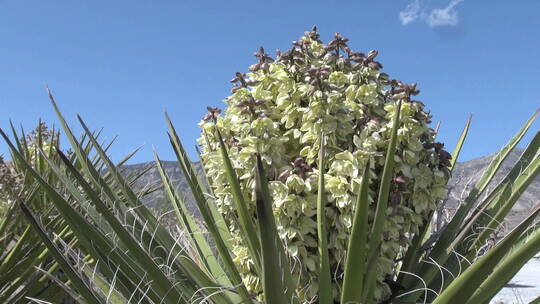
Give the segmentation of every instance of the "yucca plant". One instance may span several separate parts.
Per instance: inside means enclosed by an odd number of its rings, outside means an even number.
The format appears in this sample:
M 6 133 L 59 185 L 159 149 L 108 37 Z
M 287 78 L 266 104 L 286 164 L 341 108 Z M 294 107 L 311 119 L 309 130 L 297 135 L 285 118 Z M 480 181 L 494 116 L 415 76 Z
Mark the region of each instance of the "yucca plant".
M 294 260 L 293 279 L 298 282 L 300 302 L 308 302 L 316 297 L 320 278 L 317 262 L 321 254 L 317 249 L 321 242 L 328 243 L 327 259 L 332 278 L 331 296 L 338 300 L 342 283 L 348 243 L 355 214 L 360 186 L 364 178 L 369 178 L 367 218 L 379 246 L 369 249 L 369 264 L 377 274 L 373 292 L 376 299 L 388 298 L 392 292 L 389 286 L 394 269 L 394 262 L 406 247 L 446 194 L 445 186 L 450 175 L 450 154 L 443 149 L 443 144 L 435 141 L 435 131 L 428 126 L 432 119 L 420 101 L 413 99 L 419 92 L 415 85 L 408 85 L 381 72 L 382 65 L 376 61 L 377 51 L 365 54 L 353 51 L 348 45 L 348 39 L 338 34 L 327 45 L 322 42 L 315 28 L 293 43 L 293 49 L 279 53 L 275 60 L 261 48 L 255 55 L 259 60 L 247 74 L 236 73 L 232 95 L 225 100 L 228 108 L 221 117 L 212 107 L 201 123 L 203 135 L 200 139 L 203 164 L 214 192 L 219 210 L 228 219 L 239 217 L 240 221 L 226 221 L 236 242 L 233 249 L 238 259 L 238 264 L 250 290 L 260 291 L 258 266 L 253 260 L 257 247 L 254 235 L 245 242 L 242 235 L 248 235 L 252 225 L 244 217 L 256 218 L 253 188 L 256 176 L 254 153 L 260 155 L 266 171 L 279 233 L 290 260 Z M 227 173 L 233 168 L 239 177 L 243 195 L 235 195 Z M 381 205 L 377 206 L 377 192 L 384 178 L 392 179 L 381 193 Z M 233 201 L 244 197 L 251 211 L 237 208 Z M 391 141 L 394 118 L 400 115 L 395 140 Z M 386 152 L 391 150 L 393 159 L 384 175 Z M 223 144 L 232 163 L 223 164 Z M 320 194 L 324 200 L 319 207 L 317 201 Z M 385 215 L 386 221 L 376 220 Z M 322 182 L 324 189 L 316 186 Z
M 51 94 L 51 100 L 73 153 L 66 155 L 55 142 L 49 152 L 39 146 L 35 152 L 44 162 L 41 168 L 25 156 L 25 150 L 0 130 L 21 173 L 28 180 L 12 206 L 25 217 L 17 219 L 26 224 L 61 271 L 43 268 L 39 271 L 82 303 L 357 303 L 487 303 L 540 248 L 540 230 L 532 224 L 540 209 L 536 208 L 525 220 L 485 253 L 480 253 L 490 236 L 540 170 L 540 131 L 531 141 L 516 165 L 497 186 L 488 192 L 488 186 L 502 163 L 530 127 L 538 112 L 533 115 L 510 141 L 498 153 L 448 224 L 433 233 L 430 225 L 436 207 L 444 197 L 432 194 L 427 208 L 415 209 L 417 201 L 404 195 L 400 201 L 413 207 L 405 216 L 418 218 L 414 228 L 398 230 L 398 239 L 391 237 L 393 214 L 386 214 L 396 202 L 393 198 L 403 173 L 400 153 L 408 143 L 403 136 L 408 124 L 416 125 L 423 155 L 431 156 L 430 169 L 442 170 L 445 183 L 456 162 L 470 126 L 470 118 L 450 159 L 434 143 L 435 132 L 426 126 L 427 122 L 410 121 L 415 114 L 425 119 L 423 108 L 410 99 L 416 89 L 401 83 L 386 84 L 372 53 L 360 58 L 359 74 L 358 96 L 348 97 L 352 108 L 356 99 L 359 108 L 367 100 L 393 89 L 393 95 L 366 108 L 375 112 L 381 120 L 372 131 L 379 133 L 374 149 L 357 165 L 355 178 L 347 179 L 347 200 L 350 225 L 336 229 L 328 209 L 337 200 L 329 182 L 337 155 L 354 146 L 336 145 L 340 140 L 355 143 L 355 135 L 318 127 L 316 115 L 306 129 L 310 134 L 305 151 L 293 147 L 271 156 L 263 143 L 252 144 L 251 151 L 239 151 L 251 138 L 232 133 L 234 118 L 227 127 L 227 113 L 221 118 L 213 108 L 204 125 L 202 158 L 207 174 L 199 176 L 188 156 L 170 119 L 166 117 L 169 138 L 203 220 L 203 225 L 187 211 L 186 203 L 165 172 L 157 155 L 156 162 L 167 197 L 178 220 L 179 235 L 166 229 L 140 199 L 145 193 L 138 193 L 110 159 L 97 137 L 79 117 L 84 134 L 78 139 L 66 122 Z M 320 43 L 314 30 L 306 34 L 290 53 L 293 67 L 303 74 L 304 65 L 319 62 L 319 68 L 308 81 L 314 80 L 301 92 L 327 103 L 332 91 L 347 90 L 347 83 L 329 84 L 330 75 L 347 65 L 342 38 L 338 36 L 328 46 Z M 313 220 L 312 244 L 290 243 L 283 231 L 283 218 L 277 206 L 276 182 L 283 178 L 281 168 L 290 175 L 300 175 L 303 168 L 313 190 L 307 195 L 309 212 L 298 216 Z M 253 76 L 236 75 L 242 92 L 250 103 L 249 94 L 275 83 L 276 76 L 264 75 L 280 67 L 261 51 Z M 261 118 L 258 101 L 226 111 L 245 110 L 247 115 L 252 115 L 253 133 L 269 141 L 277 135 L 267 132 L 276 128 L 273 122 L 285 123 L 275 112 Z M 40 197 L 50 209 L 50 214 L 32 208 L 33 197 Z M 293 258 L 293 245 L 311 247 L 303 259 Z M 361 113 L 345 108 L 339 120 L 347 124 L 349 115 L 361 120 Z M 402 192 L 414 190 L 414 183 L 426 182 L 413 175 L 406 180 L 413 188 L 404 187 Z M 303 79 L 284 75 L 282 80 L 299 87 Z M 272 109 L 274 95 L 264 93 L 265 110 Z M 322 116 L 340 114 L 316 110 L 317 104 L 305 108 Z M 327 50 L 308 59 L 307 47 Z M 332 238 L 333 233 L 345 237 L 341 249 Z M 23 302 L 36 295 L 24 295 L 10 302 Z M 40 300 L 56 302 L 50 294 L 42 294 Z M 381 267 L 381 259 L 388 260 L 389 267 Z M 304 159 L 286 167 L 297 156 Z M 385 246 L 396 248 L 390 255 Z M 336 102 L 342 102 L 341 95 L 337 94 Z M 435 184 L 431 179 L 426 188 Z
M 26 220 L 16 202 L 25 201 L 28 208 L 39 214 L 42 218 L 46 218 L 50 231 L 63 237 L 67 243 L 73 240 L 69 229 L 48 202 L 48 198 L 34 188 L 34 179 L 25 173 L 24 167 L 15 159 L 11 162 L 0 161 L 0 203 L 4 212 L 0 216 L 0 303 L 26 302 L 30 299 L 45 298 L 58 302 L 70 298 L 61 286 L 67 280 L 63 274 L 57 262 L 49 254 L 46 246 L 41 242 L 39 237 Z M 35 129 L 28 134 L 21 129 L 18 133 L 12 124 L 12 133 L 22 159 L 40 173 L 49 184 L 62 188 L 55 176 L 47 174 L 47 165 L 39 150 L 43 151 L 48 157 L 54 157 L 52 146 L 58 146 L 59 140 L 59 134 L 53 129 L 49 130 L 45 124 L 40 121 Z
M 12 134 L 19 153 L 20 158 L 12 157 L 13 161 L 9 163 L 0 158 L 0 227 L 0 303 L 28 302 L 29 299 L 45 299 L 57 303 L 70 301 L 72 295 L 78 296 L 68 288 L 69 282 L 59 265 L 49 253 L 49 251 L 36 232 L 25 218 L 18 204 L 24 200 L 27 208 L 41 217 L 50 232 L 63 238 L 64 242 L 69 243 L 75 241 L 68 226 L 59 215 L 55 208 L 51 205 L 48 197 L 35 188 L 35 179 L 26 173 L 25 165 L 30 164 L 34 170 L 40 174 L 45 182 L 61 191 L 66 191 L 57 176 L 49 174 L 50 168 L 43 155 L 47 156 L 49 160 L 55 159 L 56 150 L 51 147 L 60 147 L 59 134 L 54 128 L 50 130 L 41 120 L 35 129 L 28 134 L 21 128 L 19 132 L 12 126 Z M 88 141 L 83 138 L 81 142 L 85 149 L 89 148 Z M 93 164 L 100 167 L 99 160 L 95 159 Z M 25 164 L 20 164 L 19 159 L 24 159 Z
M 19 165 L 19 161 L 7 162 L 0 158 L 0 223 L 0 302 L 4 303 L 28 301 L 28 298 L 38 298 L 43 296 L 53 298 L 53 294 L 59 300 L 66 295 L 57 283 L 52 283 L 47 274 L 53 274 L 59 282 L 64 282 L 65 278 L 59 273 L 57 263 L 47 254 L 47 250 L 35 232 L 25 220 L 16 201 L 24 198 L 30 208 L 39 213 L 44 217 L 51 218 L 49 229 L 70 239 L 67 228 L 63 230 L 59 219 L 54 217 L 54 210 L 47 203 L 47 199 L 38 192 L 32 189 L 33 181 L 31 177 L 26 175 Z M 58 140 L 58 134 L 53 130 L 48 130 L 45 124 L 40 122 L 36 128 L 27 136 L 23 130 L 19 133 L 12 127 L 13 134 L 17 146 L 23 160 L 29 163 L 39 172 L 45 174 L 44 160 L 37 150 L 41 149 L 47 153 L 51 152 L 50 146 L 56 144 Z M 48 177 L 47 181 L 52 184 L 56 184 L 55 177 Z

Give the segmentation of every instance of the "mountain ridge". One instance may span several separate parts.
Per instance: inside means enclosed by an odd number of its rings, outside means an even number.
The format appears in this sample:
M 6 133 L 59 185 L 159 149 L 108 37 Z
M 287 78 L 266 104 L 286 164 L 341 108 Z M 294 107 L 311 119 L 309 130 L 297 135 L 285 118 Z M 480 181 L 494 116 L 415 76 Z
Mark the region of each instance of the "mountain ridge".
M 457 162 L 453 172 L 452 177 L 449 182 L 450 191 L 448 200 L 445 207 L 451 215 L 457 207 L 478 180 L 493 158 L 496 152 L 485 156 L 462 162 Z M 529 186 L 518 201 L 507 218 L 506 230 L 511 229 L 524 218 L 535 205 L 540 202 L 540 176 L 538 176 Z M 184 195 L 187 205 L 189 211 L 195 214 L 199 214 L 191 194 L 187 183 L 176 161 L 162 161 L 163 168 L 179 191 Z M 125 165 L 120 168 L 124 175 L 131 175 L 135 174 L 141 170 L 149 170 L 134 183 L 135 189 L 141 189 L 146 186 L 160 183 L 161 179 L 154 162 L 144 162 L 144 163 Z M 487 193 L 501 181 L 511 169 L 525 149 L 521 148 L 515 148 L 508 156 L 503 163 L 491 183 L 489 184 Z M 161 207 L 161 202 L 164 198 L 163 190 L 159 190 L 146 196 L 143 201 L 152 206 Z M 200 175 L 203 171 L 199 162 L 193 162 L 195 168 Z

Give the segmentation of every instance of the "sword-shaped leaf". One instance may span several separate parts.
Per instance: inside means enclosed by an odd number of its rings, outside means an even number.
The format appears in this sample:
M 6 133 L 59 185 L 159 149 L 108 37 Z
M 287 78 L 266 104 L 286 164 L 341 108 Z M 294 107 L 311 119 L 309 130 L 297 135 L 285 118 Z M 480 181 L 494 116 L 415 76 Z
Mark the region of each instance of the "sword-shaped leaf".
M 267 304 L 272 304 L 299 303 L 296 294 L 296 289 L 292 280 L 291 271 L 285 252 L 284 248 L 278 233 L 275 220 L 272 209 L 272 201 L 268 187 L 268 183 L 265 171 L 260 156 L 257 154 L 256 165 L 255 196 L 258 224 L 260 236 L 261 252 L 262 273 L 261 277 L 262 281 L 264 296 Z
M 362 295 L 364 283 L 364 277 L 367 266 L 366 255 L 367 257 L 367 241 L 369 225 L 368 223 L 369 205 L 369 161 L 363 172 L 361 186 L 358 194 L 352 229 L 348 245 L 346 262 L 344 270 L 344 277 L 341 300 L 341 303 L 360 303 L 362 299 Z
M 394 166 L 394 158 L 397 142 L 397 134 L 400 122 L 401 102 L 399 100 L 392 125 L 390 142 L 386 152 L 385 161 L 380 187 L 378 192 L 376 209 L 373 224 L 371 228 L 368 245 L 367 268 L 365 275 L 362 298 L 361 302 L 370 301 L 373 293 L 377 273 L 375 270 L 378 260 L 379 247 L 382 239 L 384 223 L 386 219 L 386 213 L 390 191 Z
M 318 179 L 317 213 L 317 227 L 318 241 L 319 263 L 319 284 L 318 299 L 320 304 L 333 304 L 333 295 L 328 250 L 328 236 L 326 228 L 326 203 L 325 181 L 324 177 L 325 171 L 325 144 L 324 136 L 322 136 L 320 145 L 318 167 L 319 172 Z
M 244 195 L 241 188 L 238 177 L 233 167 L 227 151 L 227 149 L 220 133 L 216 127 L 216 134 L 218 138 L 220 146 L 220 150 L 224 168 L 230 186 L 234 204 L 235 204 L 235 209 L 238 214 L 238 221 L 241 233 L 244 237 L 250 252 L 253 261 L 257 269 L 260 269 L 260 246 L 257 234 L 257 230 L 252 220 L 251 213 L 248 206 L 245 201 Z

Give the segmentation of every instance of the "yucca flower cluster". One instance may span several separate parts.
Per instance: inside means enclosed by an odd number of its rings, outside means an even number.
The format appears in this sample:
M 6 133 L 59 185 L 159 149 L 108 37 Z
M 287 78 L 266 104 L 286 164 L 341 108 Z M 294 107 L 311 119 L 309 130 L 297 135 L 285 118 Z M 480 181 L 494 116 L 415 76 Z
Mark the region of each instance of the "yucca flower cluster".
M 278 51 L 275 60 L 262 48 L 255 55 L 259 62 L 251 66 L 248 73 L 236 73 L 232 95 L 225 99 L 226 109 L 223 114 L 216 108 L 211 108 L 200 124 L 203 133 L 199 140 L 204 168 L 214 192 L 219 211 L 223 213 L 235 241 L 233 251 L 245 283 L 252 291 L 259 291 L 261 287 L 251 258 L 238 230 L 231 192 L 223 167 L 218 145 L 217 130 L 228 147 L 233 165 L 245 189 L 253 189 L 255 174 L 255 154 L 260 154 L 265 164 L 274 201 L 273 209 L 277 222 L 279 234 L 286 247 L 299 288 L 298 292 L 302 303 L 308 303 L 316 298 L 317 284 L 317 229 L 316 225 L 317 177 L 319 170 L 324 170 L 327 201 L 326 211 L 330 261 L 336 297 L 341 285 L 343 269 L 357 195 L 364 168 L 368 165 L 372 199 L 377 189 L 390 136 L 391 120 L 396 114 L 397 104 L 402 103 L 393 181 L 377 268 L 379 283 L 375 292 L 376 298 L 382 299 L 389 295 L 390 289 L 386 281 L 395 271 L 396 260 L 420 225 L 445 196 L 450 156 L 441 143 L 435 143 L 435 131 L 429 126 L 431 117 L 421 102 L 412 98 L 420 92 L 416 87 L 391 78 L 381 71 L 382 65 L 376 61 L 377 51 L 371 51 L 366 54 L 352 51 L 348 45 L 348 40 L 336 33 L 334 39 L 324 45 L 315 28 L 293 43 L 293 48 L 284 52 Z M 317 168 L 317 158 L 323 138 L 325 142 L 325 168 Z M 253 202 L 253 192 L 244 192 L 247 201 Z M 375 211 L 370 209 L 370 220 Z
M 12 192 L 15 192 L 17 188 L 17 181 L 13 174 L 13 173 L 9 166 L 4 160 L 0 154 L 0 217 L 5 215 L 9 207 L 12 202 Z
M 16 196 L 22 187 L 22 176 L 16 174 L 10 164 L 4 160 L 1 154 L 0 156 L 0 217 L 4 215 L 14 201 L 13 197 Z M 28 153 L 31 160 L 35 161 L 38 151 L 35 149 L 40 145 L 44 151 L 49 152 L 52 147 L 50 140 L 51 138 L 51 132 L 45 123 L 39 122 L 35 129 L 30 132 L 20 143 L 28 148 Z M 38 141 L 42 142 L 39 144 Z

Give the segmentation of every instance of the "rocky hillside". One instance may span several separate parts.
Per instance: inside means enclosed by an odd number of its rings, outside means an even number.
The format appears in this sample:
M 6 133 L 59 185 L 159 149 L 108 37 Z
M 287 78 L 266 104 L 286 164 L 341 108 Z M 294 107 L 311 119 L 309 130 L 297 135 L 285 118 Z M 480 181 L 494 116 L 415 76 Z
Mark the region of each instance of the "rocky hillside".
M 451 190 L 447 207 L 451 213 L 470 189 L 480 177 L 485 169 L 489 164 L 494 155 L 490 155 L 479 158 L 457 164 L 450 182 Z M 540 175 L 528 188 L 516 205 L 507 219 L 507 225 L 508 229 L 512 228 L 518 222 L 529 212 L 534 205 L 540 202 Z M 136 174 L 142 170 L 149 169 L 136 183 L 134 187 L 141 188 L 145 186 L 158 184 L 161 180 L 154 163 L 146 163 L 124 166 L 123 169 L 124 174 L 129 175 Z M 191 211 L 196 213 L 196 209 L 191 194 L 188 190 L 188 186 L 176 162 L 169 161 L 165 161 L 163 165 L 166 171 L 178 188 L 186 197 L 188 203 L 188 207 Z M 491 190 L 508 173 L 523 151 L 523 149 L 515 149 L 504 162 L 494 180 L 490 186 Z M 150 205 L 158 207 L 165 203 L 162 190 L 153 193 L 145 197 L 145 201 Z M 199 163 L 195 163 L 197 170 L 201 170 Z
M 449 196 L 448 208 L 451 211 L 457 207 L 458 203 L 464 199 L 466 195 L 479 179 L 495 155 L 493 154 L 457 164 L 450 182 L 451 190 Z M 540 202 L 540 175 L 536 178 L 522 195 L 508 216 L 505 222 L 507 230 L 511 229 L 517 225 L 531 210 L 536 205 Z M 509 172 L 518 160 L 524 149 L 514 149 L 510 154 L 502 165 L 491 184 L 488 186 L 488 190 L 494 188 Z
M 144 171 L 146 171 L 143 175 L 139 177 L 133 185 L 135 189 L 142 189 L 146 187 L 152 187 L 160 185 L 162 180 L 154 162 L 148 162 L 132 165 L 126 165 L 121 168 L 122 174 L 126 176 L 135 176 Z M 193 196 L 177 162 L 173 161 L 162 161 L 162 165 L 166 173 L 182 195 L 187 203 L 187 207 L 192 213 L 197 214 L 198 212 Z M 149 205 L 156 208 L 166 207 L 165 194 L 162 188 L 143 197 L 143 201 Z M 202 177 L 202 170 L 200 164 L 198 162 L 194 163 L 195 168 L 200 174 Z

